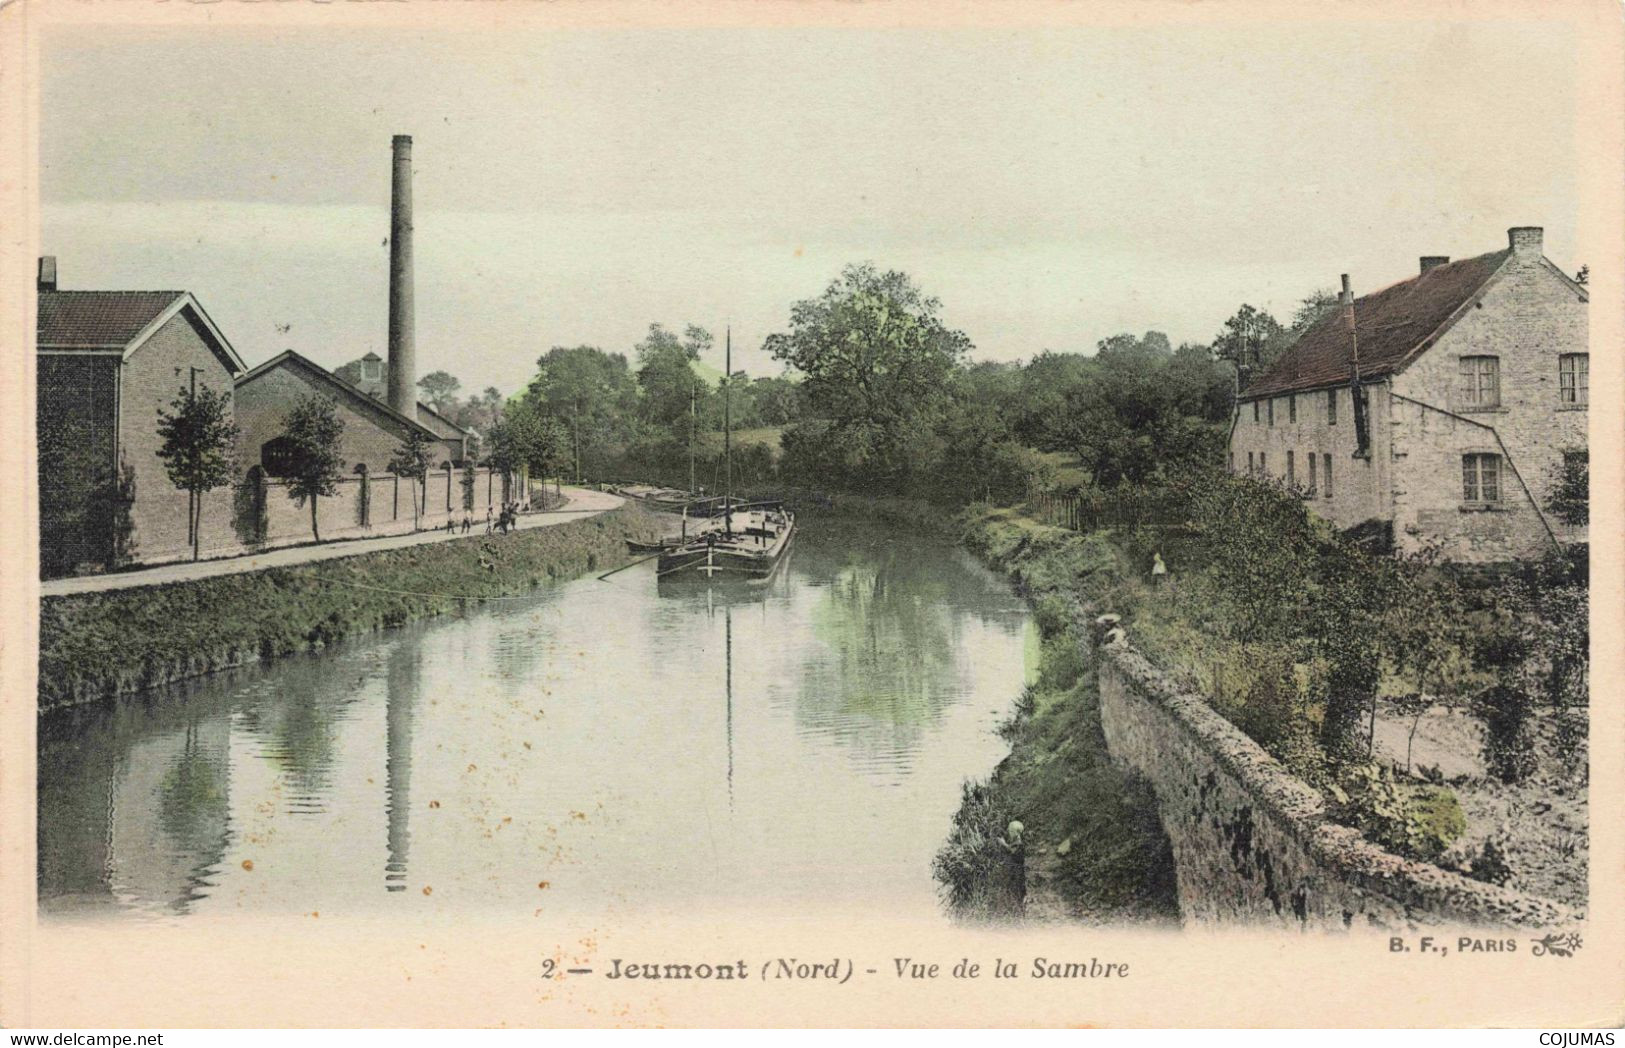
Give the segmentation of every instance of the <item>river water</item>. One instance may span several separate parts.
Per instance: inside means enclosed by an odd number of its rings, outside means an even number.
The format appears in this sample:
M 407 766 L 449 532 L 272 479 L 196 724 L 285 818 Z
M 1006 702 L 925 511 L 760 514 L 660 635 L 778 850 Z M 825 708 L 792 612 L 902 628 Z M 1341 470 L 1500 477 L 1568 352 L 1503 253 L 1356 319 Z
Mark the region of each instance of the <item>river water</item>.
M 800 913 L 838 906 L 940 914 L 930 867 L 967 777 L 985 775 L 1006 749 L 993 730 L 1021 689 L 1034 645 L 1028 611 L 1007 585 L 952 545 L 869 524 L 804 520 L 788 562 L 767 585 L 751 590 L 657 585 L 652 564 L 487 605 L 465 617 L 435 621 L 40 723 L 39 902 L 45 915 L 175 920 L 194 915 L 598 914 L 636 909 L 762 907 Z

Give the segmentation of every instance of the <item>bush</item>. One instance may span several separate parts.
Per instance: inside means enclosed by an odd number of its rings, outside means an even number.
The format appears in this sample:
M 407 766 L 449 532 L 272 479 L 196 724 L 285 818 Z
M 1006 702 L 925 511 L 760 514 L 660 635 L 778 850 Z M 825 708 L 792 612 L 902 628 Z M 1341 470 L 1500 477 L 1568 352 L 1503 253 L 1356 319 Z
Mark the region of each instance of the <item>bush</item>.
M 1371 762 L 1341 764 L 1328 791 L 1334 803 L 1334 817 L 1361 830 L 1369 840 L 1395 853 L 1434 862 L 1466 831 L 1465 817 L 1454 794 L 1442 786 L 1397 782 L 1391 768 Z

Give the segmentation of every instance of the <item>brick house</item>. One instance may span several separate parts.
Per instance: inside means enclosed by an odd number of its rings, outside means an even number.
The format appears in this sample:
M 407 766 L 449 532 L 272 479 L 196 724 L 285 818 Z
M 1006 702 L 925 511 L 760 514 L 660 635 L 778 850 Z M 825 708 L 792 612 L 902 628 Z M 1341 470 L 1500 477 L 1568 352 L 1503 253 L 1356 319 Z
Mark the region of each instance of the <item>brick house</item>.
M 1317 513 L 1342 528 L 1372 529 L 1403 552 L 1435 544 L 1449 560 L 1487 562 L 1532 557 L 1563 543 L 1585 541 L 1585 529 L 1564 526 L 1545 507 L 1564 457 L 1587 455 L 1588 357 L 1587 291 L 1543 256 L 1541 228 L 1517 227 L 1503 250 L 1455 262 L 1434 255 L 1421 258 L 1419 275 L 1355 300 L 1345 288 L 1341 304 L 1312 326 L 1286 353 L 1240 390 L 1229 442 L 1229 468 L 1275 479 L 1299 491 Z
M 371 397 L 291 349 L 242 374 L 236 381 L 236 413 L 240 429 L 239 458 L 245 467 L 258 464 L 274 477 L 280 472 L 276 448 L 288 410 L 301 399 L 314 394 L 328 397 L 338 405 L 338 416 L 344 425 L 339 452 L 347 470 L 386 473 L 389 461 L 410 430 L 417 429 L 431 441 L 431 468 L 442 469 L 454 459 L 453 451 L 438 432 L 395 411 L 385 401 Z
M 174 488 L 157 453 L 161 442 L 157 432 L 158 410 L 168 407 L 182 389 L 192 386 L 230 393 L 245 364 L 194 297 L 186 291 L 59 291 L 54 258 L 41 258 L 38 288 L 36 410 L 42 574 L 58 575 L 84 565 L 109 566 L 130 561 L 180 555 L 188 546 L 188 499 Z

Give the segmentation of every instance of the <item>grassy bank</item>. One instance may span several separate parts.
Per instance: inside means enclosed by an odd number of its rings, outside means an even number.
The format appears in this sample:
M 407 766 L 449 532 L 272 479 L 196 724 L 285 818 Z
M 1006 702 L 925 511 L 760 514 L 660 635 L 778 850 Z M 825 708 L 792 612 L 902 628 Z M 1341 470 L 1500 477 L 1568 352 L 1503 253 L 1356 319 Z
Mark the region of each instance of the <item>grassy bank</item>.
M 1009 890 L 1004 836 L 1012 819 L 1023 823 L 1028 870 L 1024 911 L 1029 918 L 1098 921 L 1173 921 L 1176 917 L 1172 856 L 1149 788 L 1117 768 L 1110 760 L 1100 726 L 1096 677 L 1078 633 L 1084 612 L 1079 593 L 1108 593 L 1127 572 L 1123 553 L 1099 534 L 1085 535 L 1039 524 L 1004 511 L 970 513 L 962 520 L 966 544 L 997 569 L 1007 571 L 1033 605 L 1041 638 L 1039 678 L 1024 694 L 1002 730 L 1012 749 L 986 782 L 968 785 L 950 837 L 936 859 L 936 874 L 954 911 L 964 918 L 995 921 L 1015 918 L 1020 908 Z
M 44 711 L 136 691 L 248 663 L 321 648 L 337 640 L 438 615 L 459 613 L 483 600 L 521 594 L 542 584 L 621 564 L 627 559 L 625 539 L 653 540 L 662 530 L 655 518 L 631 507 L 588 519 L 498 536 L 461 538 L 319 562 L 160 586 L 45 598 L 41 603 L 39 707 Z

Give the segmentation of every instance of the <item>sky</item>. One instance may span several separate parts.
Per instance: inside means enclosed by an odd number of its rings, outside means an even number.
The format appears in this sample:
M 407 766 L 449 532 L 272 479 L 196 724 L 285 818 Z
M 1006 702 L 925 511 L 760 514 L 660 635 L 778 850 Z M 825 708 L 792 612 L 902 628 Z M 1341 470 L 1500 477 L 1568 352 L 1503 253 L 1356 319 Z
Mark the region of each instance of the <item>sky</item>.
M 478 30 L 52 29 L 41 50 L 42 253 L 57 255 L 61 288 L 189 289 L 250 365 L 292 348 L 331 368 L 385 346 L 391 135 L 414 135 L 417 368 L 450 371 L 469 389 L 522 387 L 548 347 L 587 344 L 628 354 L 652 322 L 704 325 L 718 335 L 732 325 L 736 368 L 778 374 L 761 341 L 786 327 L 793 302 L 815 296 L 851 262 L 907 271 L 987 360 L 1027 359 L 1044 350 L 1086 351 L 1114 332 L 1165 331 L 1173 341 L 1208 341 L 1243 301 L 1289 318 L 1296 301 L 1348 271 L 1359 294 L 1413 275 L 1420 255 L 1463 257 L 1503 248 L 1510 225 L 1544 225 L 1547 255 L 1572 273 L 1577 212 L 1574 42 L 1563 25 L 1508 22 L 1011 30 L 836 29 Z

